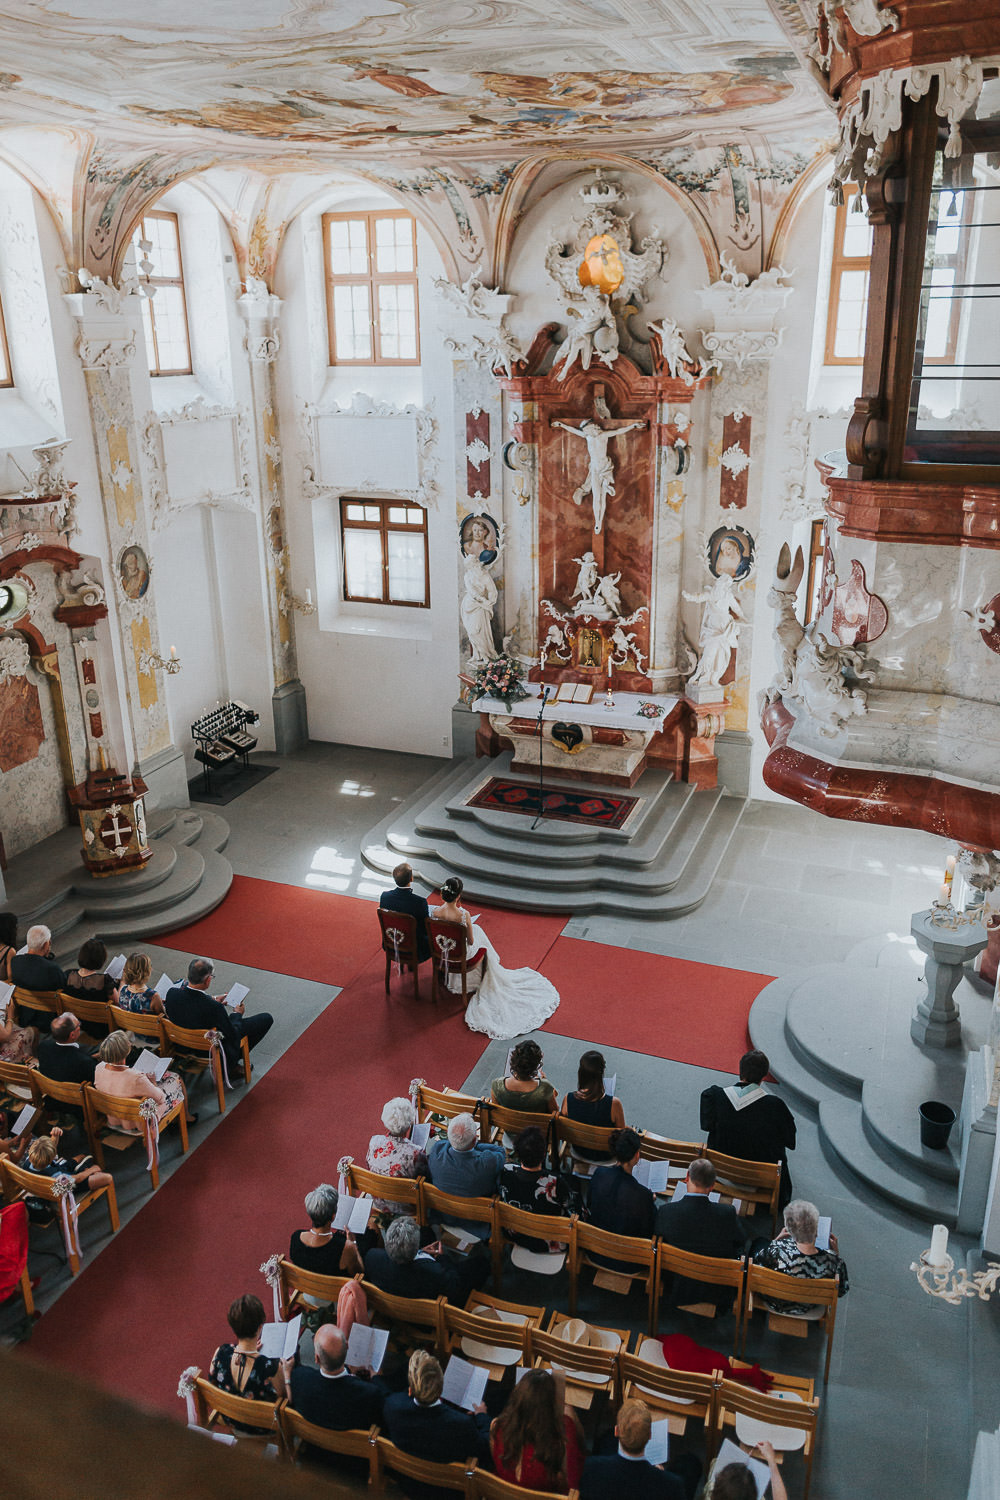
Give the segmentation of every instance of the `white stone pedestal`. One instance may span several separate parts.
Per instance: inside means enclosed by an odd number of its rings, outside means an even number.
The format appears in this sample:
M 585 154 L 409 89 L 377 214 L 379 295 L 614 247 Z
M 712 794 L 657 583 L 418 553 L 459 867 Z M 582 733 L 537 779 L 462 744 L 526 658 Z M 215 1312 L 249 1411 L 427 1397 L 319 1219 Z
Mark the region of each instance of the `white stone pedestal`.
M 910 1036 L 921 1045 L 939 1047 L 957 1046 L 961 1044 L 961 1019 L 952 997 L 966 965 L 987 946 L 988 934 L 980 923 L 975 923 L 952 929 L 935 926 L 930 921 L 931 913 L 929 909 L 914 914 L 911 920 L 911 933 L 920 949 L 926 956 L 925 971 L 926 993 L 919 1003 L 911 1022 Z

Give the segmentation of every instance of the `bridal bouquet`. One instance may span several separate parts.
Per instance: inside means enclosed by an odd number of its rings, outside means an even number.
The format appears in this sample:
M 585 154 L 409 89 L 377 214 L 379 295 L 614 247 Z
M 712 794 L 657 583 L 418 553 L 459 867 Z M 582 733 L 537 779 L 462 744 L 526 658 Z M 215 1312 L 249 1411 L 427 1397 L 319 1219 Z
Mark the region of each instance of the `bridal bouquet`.
M 488 697 L 504 701 L 509 710 L 513 702 L 529 697 L 520 675 L 519 663 L 515 659 L 505 655 L 501 655 L 477 668 L 474 677 L 474 692 L 476 697 Z

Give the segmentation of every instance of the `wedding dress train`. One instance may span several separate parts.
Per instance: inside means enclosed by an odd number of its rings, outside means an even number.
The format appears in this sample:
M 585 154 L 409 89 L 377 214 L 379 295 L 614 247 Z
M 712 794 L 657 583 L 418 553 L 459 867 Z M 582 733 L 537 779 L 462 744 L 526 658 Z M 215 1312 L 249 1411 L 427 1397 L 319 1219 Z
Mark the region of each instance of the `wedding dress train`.
M 466 1022 L 472 1030 L 485 1033 L 493 1040 L 507 1040 L 540 1027 L 556 1010 L 560 1002 L 559 994 L 550 982 L 531 968 L 507 969 L 502 965 L 490 940 L 477 924 L 473 924 L 473 933 L 469 948 L 470 955 L 482 948 L 486 950 L 485 971 L 481 985 L 468 1004 L 465 1014 Z

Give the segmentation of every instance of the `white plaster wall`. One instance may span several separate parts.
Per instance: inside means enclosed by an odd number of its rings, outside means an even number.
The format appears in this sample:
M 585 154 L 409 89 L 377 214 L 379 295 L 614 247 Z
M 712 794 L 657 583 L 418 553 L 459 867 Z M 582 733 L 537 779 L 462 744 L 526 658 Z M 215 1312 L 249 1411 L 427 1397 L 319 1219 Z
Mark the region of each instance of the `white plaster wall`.
M 451 752 L 451 708 L 457 696 L 458 639 L 454 486 L 449 459 L 455 441 L 451 410 L 452 363 L 437 333 L 437 302 L 431 281 L 444 273 L 439 256 L 428 235 L 418 227 L 418 271 L 422 366 L 401 368 L 354 367 L 331 370 L 328 365 L 320 216 L 329 209 L 399 207 L 395 200 L 358 187 L 339 190 L 304 213 L 289 229 L 280 258 L 277 290 L 285 300 L 282 349 L 279 359 L 280 416 L 285 456 L 287 521 L 293 590 L 301 598 L 308 586 L 319 604 L 315 615 L 295 617 L 300 678 L 306 689 L 311 738 L 442 756 Z M 327 412 L 350 404 L 356 392 L 393 407 L 415 406 L 429 409 L 436 427 L 432 449 L 420 454 L 414 425 L 409 471 L 431 473 L 437 492 L 428 506 L 430 609 L 343 604 L 337 498 L 366 482 L 371 493 L 399 494 L 400 465 L 406 470 L 405 436 L 401 452 L 400 424 L 392 423 L 392 453 L 387 452 L 380 417 L 353 419 L 345 426 L 352 444 L 339 469 L 335 429 L 316 485 L 305 485 L 305 466 L 318 463 L 307 433 L 306 406 Z

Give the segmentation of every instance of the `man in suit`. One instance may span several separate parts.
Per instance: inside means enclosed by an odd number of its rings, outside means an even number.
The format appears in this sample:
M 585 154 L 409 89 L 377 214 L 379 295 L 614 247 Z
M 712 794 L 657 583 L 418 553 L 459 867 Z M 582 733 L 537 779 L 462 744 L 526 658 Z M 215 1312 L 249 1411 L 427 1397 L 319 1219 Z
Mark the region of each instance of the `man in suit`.
M 70 1083 L 94 1083 L 96 1064 L 96 1058 L 80 1046 L 81 1028 L 78 1018 L 71 1012 L 65 1012 L 51 1021 L 50 1035 L 41 1040 L 38 1050 L 39 1071 L 42 1075 L 55 1081 Z
M 10 975 L 12 984 L 23 989 L 45 992 L 62 990 L 67 982 L 67 975 L 51 957 L 51 931 L 45 925 L 36 925 L 28 930 L 26 941 L 27 952 L 14 955 L 11 961 Z M 44 1031 L 50 1020 L 50 1012 L 29 1010 L 26 1006 L 19 1006 L 19 1023 L 24 1026 L 35 1026 Z
M 471 1414 L 442 1403 L 443 1373 L 439 1361 L 425 1350 L 417 1350 L 410 1357 L 408 1369 L 408 1393 L 399 1392 L 388 1397 L 384 1405 L 382 1425 L 391 1442 L 405 1453 L 436 1463 L 462 1462 L 474 1457 L 487 1468 L 490 1462 L 489 1441 L 490 1421 L 483 1402 Z M 432 1494 L 428 1486 L 400 1477 L 396 1480 L 412 1500 L 422 1500 Z
M 669 1245 L 691 1253 L 723 1259 L 740 1258 L 746 1249 L 747 1237 L 744 1223 L 733 1206 L 710 1201 L 716 1178 L 715 1168 L 706 1158 L 696 1158 L 688 1167 L 685 1195 L 676 1202 L 668 1202 L 658 1209 L 653 1232 Z M 670 1287 L 669 1300 L 671 1307 L 705 1301 L 715 1303 L 717 1310 L 729 1307 L 733 1299 L 734 1289 L 674 1276 Z
M 779 1206 L 783 1208 L 792 1199 L 792 1187 L 785 1153 L 795 1148 L 796 1130 L 794 1118 L 784 1101 L 764 1089 L 763 1081 L 769 1070 L 769 1060 L 763 1052 L 753 1049 L 740 1059 L 738 1082 L 727 1086 L 713 1085 L 702 1092 L 700 1108 L 700 1126 L 707 1134 L 708 1148 L 746 1160 L 782 1163 Z
M 426 927 L 429 910 L 427 899 L 415 894 L 411 888 L 413 873 L 410 864 L 402 862 L 393 869 L 394 888 L 383 892 L 380 897 L 380 909 L 412 915 L 416 920 L 417 963 L 422 963 L 430 957 L 430 945 Z
M 604 1456 L 593 1455 L 585 1461 L 579 1488 L 580 1500 L 606 1500 L 613 1496 L 628 1496 L 630 1500 L 692 1500 L 701 1474 L 701 1464 L 694 1455 L 682 1453 L 662 1467 L 653 1465 L 644 1458 L 644 1451 L 650 1439 L 652 1423 L 649 1408 L 640 1400 L 629 1400 L 619 1409 L 615 1430 L 618 1451 Z
M 463 1306 L 470 1292 L 483 1285 L 490 1271 L 489 1257 L 484 1254 L 472 1254 L 460 1262 L 447 1257 L 439 1245 L 420 1250 L 420 1229 L 407 1214 L 394 1218 L 384 1231 L 384 1247 L 372 1247 L 364 1256 L 365 1279 L 388 1294 L 409 1298 L 435 1299 L 442 1295 L 454 1305 Z
M 243 1075 L 240 1060 L 240 1038 L 246 1036 L 251 1050 L 273 1026 L 273 1018 L 268 1012 L 246 1017 L 243 1005 L 233 1008 L 222 1003 L 222 997 L 214 997 L 208 993 L 214 973 L 213 961 L 197 957 L 190 962 L 186 981 L 168 991 L 164 1001 L 166 1017 L 179 1027 L 204 1031 L 216 1030 L 220 1033 L 231 1084 L 242 1081 Z
M 454 1116 L 448 1125 L 447 1141 L 438 1140 L 429 1146 L 427 1154 L 429 1176 L 433 1185 L 449 1195 L 493 1198 L 497 1193 L 500 1172 L 506 1161 L 506 1152 L 502 1143 L 480 1143 L 478 1127 L 471 1114 L 464 1113 Z M 487 1239 L 492 1231 L 488 1223 L 456 1220 L 449 1220 L 471 1237 Z
M 367 1429 L 381 1419 L 383 1403 L 389 1390 L 381 1381 L 371 1378 L 371 1371 L 353 1372 L 346 1365 L 347 1341 L 335 1325 L 323 1325 L 314 1335 L 315 1366 L 295 1365 L 292 1359 L 284 1362 L 286 1383 L 291 1393 L 290 1406 L 304 1418 L 314 1425 L 334 1430 Z

